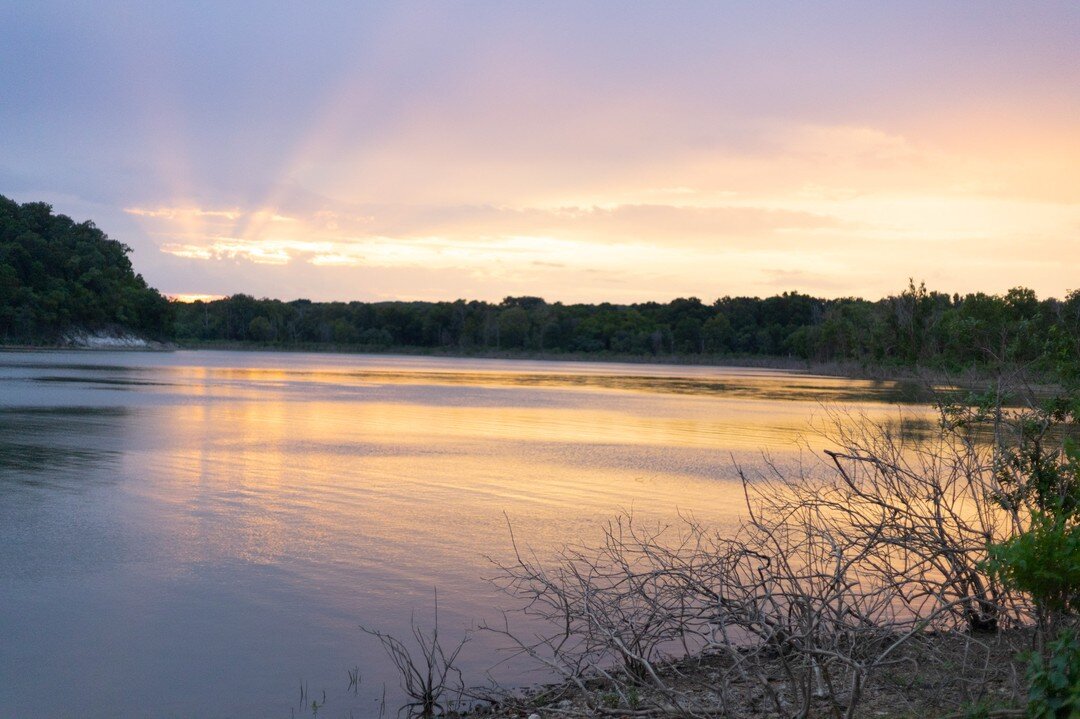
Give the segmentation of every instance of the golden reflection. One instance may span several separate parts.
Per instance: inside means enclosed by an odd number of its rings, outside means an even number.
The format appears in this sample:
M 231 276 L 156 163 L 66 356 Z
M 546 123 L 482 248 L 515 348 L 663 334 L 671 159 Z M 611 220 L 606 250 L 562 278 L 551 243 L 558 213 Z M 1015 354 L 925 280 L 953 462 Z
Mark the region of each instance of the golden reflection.
M 472 581 L 487 570 L 486 556 L 499 556 L 510 549 L 507 520 L 543 553 L 568 541 L 588 541 L 614 512 L 630 509 L 644 518 L 673 522 L 683 512 L 716 525 L 734 524 L 745 503 L 734 464 L 755 465 L 766 448 L 776 464 L 794 466 L 802 456 L 798 440 L 810 431 L 822 398 L 873 396 L 874 383 L 762 371 L 649 368 L 620 375 L 610 366 L 487 371 L 483 363 L 460 362 L 454 370 L 429 360 L 400 360 L 413 371 L 394 368 L 396 360 L 270 356 L 255 359 L 264 366 L 173 366 L 159 390 L 177 399 L 160 410 L 170 443 L 149 469 L 158 479 L 146 489 L 174 511 L 167 518 L 180 566 L 230 561 L 287 566 L 305 582 L 336 582 L 344 575 L 412 586 Z M 882 418 L 896 413 L 890 405 L 863 402 L 863 411 Z M 149 422 L 144 431 L 159 432 L 161 427 Z
M 409 369 L 375 366 L 359 369 L 310 366 L 303 368 L 257 367 L 211 369 L 218 377 L 232 380 L 260 382 L 316 382 L 343 386 L 372 384 L 558 388 L 563 389 L 616 390 L 665 394 L 720 395 L 743 399 L 786 400 L 807 400 L 815 402 L 858 402 L 875 401 L 893 403 L 926 402 L 930 397 L 928 389 L 916 383 L 901 381 L 863 380 L 765 370 L 727 372 L 719 369 L 717 375 L 681 375 L 677 369 L 665 368 L 669 374 L 607 373 L 601 365 L 598 371 L 496 371 Z M 951 388 L 943 386 L 934 389 L 947 390 Z

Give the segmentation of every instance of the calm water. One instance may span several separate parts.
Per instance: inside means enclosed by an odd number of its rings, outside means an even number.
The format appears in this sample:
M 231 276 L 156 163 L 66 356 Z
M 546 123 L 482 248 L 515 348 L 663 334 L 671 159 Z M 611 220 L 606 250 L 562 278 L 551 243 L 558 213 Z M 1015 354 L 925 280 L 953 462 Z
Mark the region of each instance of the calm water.
M 736 521 L 742 501 L 731 458 L 754 466 L 765 448 L 781 463 L 796 459 L 796 442 L 823 401 L 855 406 L 873 413 L 890 413 L 905 389 L 887 384 L 751 369 L 230 352 L 116 353 L 9 352 L 0 356 L 0 717 L 310 717 L 300 705 L 299 686 L 326 703 L 319 717 L 375 716 L 383 683 L 393 700 L 397 684 L 375 642 L 357 629 L 360 623 L 403 635 L 412 611 L 424 623 L 430 620 L 433 588 L 438 587 L 441 631 L 455 637 L 507 603 L 481 579 L 491 573 L 487 558 L 507 556 L 509 519 L 519 540 L 542 554 L 563 542 L 595 538 L 597 524 L 622 509 L 662 520 L 686 511 L 717 525 Z M 542 678 L 499 664 L 494 638 L 479 633 L 462 654 L 467 678 L 478 684 L 486 671 L 505 681 L 527 683 Z M 357 666 L 363 676 L 358 693 L 349 692 L 347 671 Z

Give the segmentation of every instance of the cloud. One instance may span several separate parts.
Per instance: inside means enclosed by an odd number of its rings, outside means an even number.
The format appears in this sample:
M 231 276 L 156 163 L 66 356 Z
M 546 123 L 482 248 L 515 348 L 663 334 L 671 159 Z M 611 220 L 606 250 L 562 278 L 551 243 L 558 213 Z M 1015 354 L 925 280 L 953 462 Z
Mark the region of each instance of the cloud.
M 155 218 L 162 218 L 170 220 L 176 220 L 186 218 L 197 218 L 202 219 L 219 218 L 225 221 L 233 221 L 240 217 L 242 213 L 238 209 L 222 210 L 208 210 L 195 207 L 169 207 L 149 208 L 131 207 L 124 209 L 126 213 L 140 217 Z
M 287 262 L 297 259 L 320 265 L 383 264 L 474 262 L 501 256 L 520 256 L 525 246 L 543 258 L 558 255 L 566 247 L 648 245 L 660 248 L 734 248 L 760 245 L 787 246 L 798 233 L 844 226 L 835 218 L 811 212 L 749 207 L 707 207 L 645 204 L 601 207 L 512 208 L 487 205 L 467 205 L 436 207 L 386 206 L 318 210 L 282 215 L 277 209 L 219 210 L 187 207 L 129 208 L 128 213 L 146 222 L 150 234 L 171 240 L 160 245 L 161 251 L 178 256 L 206 259 L 247 259 L 254 262 Z
M 282 239 L 248 240 L 230 237 L 212 237 L 204 244 L 165 243 L 159 247 L 162 252 L 184 258 L 204 260 L 228 260 L 241 259 L 257 264 L 266 264 L 281 265 L 287 264 L 297 257 L 306 257 L 332 251 L 333 244 L 328 242 L 315 242 L 302 240 Z
M 296 290 L 307 297 L 347 299 L 381 296 L 390 290 L 374 290 L 371 272 L 436 274 L 451 282 L 454 296 L 469 296 L 491 287 L 490 300 L 509 294 L 545 294 L 554 299 L 661 299 L 679 295 L 770 294 L 778 289 L 797 289 L 830 295 L 881 294 L 894 290 L 911 276 L 968 283 L 945 290 L 986 289 L 994 281 L 1004 289 L 1020 283 L 1038 288 L 1043 277 L 1065 284 L 1077 261 L 1063 256 L 1050 263 L 1029 256 L 1023 237 L 1040 242 L 1040 257 L 1055 257 L 1055 234 L 1080 226 L 1080 206 L 989 197 L 845 192 L 813 188 L 787 196 L 781 206 L 772 198 L 730 198 L 728 204 L 622 203 L 514 207 L 490 204 L 425 205 L 341 203 L 312 194 L 280 192 L 281 206 L 223 207 L 193 205 L 133 207 L 128 211 L 157 241 L 161 254 L 205 267 L 224 264 L 233 268 L 229 290 L 277 294 L 284 278 L 265 274 L 271 268 L 286 268 L 318 289 Z M 868 157 L 885 162 L 908 162 L 891 138 L 857 132 Z M 404 297 L 428 296 L 444 283 L 427 280 L 423 291 L 411 284 L 401 292 Z M 973 267 L 973 274 L 933 273 L 944 267 Z M 202 284 L 197 289 L 211 292 L 221 285 Z M 313 279 L 321 276 L 338 278 L 335 282 Z
M 166 243 L 160 247 L 162 252 L 178 257 L 190 259 L 207 260 L 212 259 L 216 256 L 212 248 L 194 245 L 187 245 L 172 243 Z

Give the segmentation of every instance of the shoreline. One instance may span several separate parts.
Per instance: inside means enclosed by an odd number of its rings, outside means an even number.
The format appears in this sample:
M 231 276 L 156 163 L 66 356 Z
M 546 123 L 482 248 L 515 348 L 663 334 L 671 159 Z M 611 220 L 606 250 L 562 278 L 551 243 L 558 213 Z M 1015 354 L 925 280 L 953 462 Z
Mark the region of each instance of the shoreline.
M 305 353 L 348 355 L 422 357 L 584 363 L 609 363 L 698 367 L 772 369 L 815 375 L 877 381 L 925 381 L 937 383 L 972 382 L 993 378 L 995 374 L 979 367 L 970 367 L 955 372 L 924 366 L 885 365 L 856 362 L 821 362 L 788 356 L 752 355 L 646 355 L 614 353 L 562 352 L 495 350 L 456 350 L 452 349 L 402 346 L 385 347 L 309 344 L 280 345 L 268 343 L 214 342 L 175 343 L 174 350 Z
M 855 719 L 910 719 L 917 716 L 962 719 L 979 716 L 989 719 L 1020 719 L 1026 716 L 1027 695 L 1021 680 L 1026 664 L 1022 654 L 1032 643 L 1033 627 L 1022 627 L 983 637 L 959 632 L 932 633 L 911 644 L 903 662 L 890 677 L 877 676 L 865 683 Z M 668 712 L 661 708 L 675 692 L 695 707 L 698 716 L 755 717 L 782 718 L 768 703 L 765 693 L 741 676 L 731 657 L 704 652 L 666 661 L 657 666 L 657 679 L 665 685 L 664 690 L 644 680 L 628 697 L 618 695 L 609 679 L 599 675 L 584 679 L 581 686 L 570 680 L 495 689 L 489 695 L 483 690 L 473 690 L 473 705 L 450 710 L 444 715 L 450 719 L 515 719 L 564 717 L 626 719 L 633 717 L 669 717 L 690 715 L 672 706 Z M 812 699 L 809 716 L 830 716 L 835 708 L 823 695 Z M 947 687 L 958 688 L 965 683 L 979 683 L 979 700 L 957 698 Z M 765 683 L 781 689 L 789 678 L 777 664 L 771 665 Z M 944 657 L 958 668 L 954 677 L 942 678 L 934 673 Z M 967 663 L 968 653 L 979 655 L 991 668 L 982 670 Z
M 917 382 L 963 386 L 982 383 L 998 375 L 984 367 L 969 367 L 955 371 L 925 366 L 887 365 L 856 362 L 820 362 L 788 356 L 742 355 L 648 355 L 609 353 L 522 351 L 479 349 L 470 350 L 401 346 L 383 347 L 324 344 L 279 344 L 229 341 L 193 342 L 164 342 L 144 339 L 142 346 L 90 346 L 83 344 L 53 343 L 37 345 L 0 343 L 0 352 L 48 352 L 52 351 L 101 352 L 173 352 L 177 351 L 309 353 L 315 354 L 417 357 L 582 363 L 610 363 L 664 366 L 769 369 L 821 376 L 876 381 Z M 1055 384 L 1052 380 L 1043 377 L 1036 380 L 1039 385 Z

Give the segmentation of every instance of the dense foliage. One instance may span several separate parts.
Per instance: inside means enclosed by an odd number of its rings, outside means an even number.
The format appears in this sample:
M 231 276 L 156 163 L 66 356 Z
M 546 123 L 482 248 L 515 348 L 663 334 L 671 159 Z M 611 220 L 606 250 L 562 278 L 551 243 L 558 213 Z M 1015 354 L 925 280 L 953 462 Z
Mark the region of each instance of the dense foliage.
M 1030 289 L 1017 288 L 1004 295 L 970 294 L 965 296 L 941 294 L 913 284 L 900 294 L 876 301 L 852 298 L 820 299 L 794 292 L 766 298 L 723 297 L 708 305 L 696 298 L 680 298 L 665 304 L 651 302 L 629 305 L 548 303 L 537 297 L 509 297 L 497 304 L 475 301 L 437 302 L 317 303 L 306 300 L 287 302 L 237 295 L 221 300 L 176 306 L 175 334 L 178 340 L 241 341 L 288 345 L 439 348 L 449 351 L 511 351 L 655 356 L 734 355 L 787 356 L 816 361 L 856 361 L 874 364 L 925 364 L 956 368 L 989 359 L 1026 362 L 1044 357 L 1049 342 L 1080 336 L 1080 292 L 1073 292 L 1064 300 L 1039 300 Z
M 1035 648 L 1026 654 L 1028 665 L 1028 716 L 1048 719 L 1080 717 L 1080 640 L 1077 633 L 1077 621 L 1080 616 L 1080 448 L 1075 439 L 1080 422 L 1080 354 L 1056 331 L 1047 343 L 1047 361 L 1055 370 L 1060 383 L 1054 392 L 1041 391 L 1010 423 L 1014 442 L 1006 441 L 1000 409 L 985 414 L 993 418 L 997 448 L 993 470 L 1000 486 L 993 498 L 1016 518 L 1011 536 L 989 544 L 986 568 L 1008 590 L 1020 592 L 1032 602 L 1035 619 Z M 990 390 L 975 404 L 979 413 L 1001 402 Z
M 108 237 L 91 222 L 77 223 L 67 216 L 53 214 L 51 206 L 44 203 L 19 204 L 0 195 L 0 342 L 39 343 L 54 342 L 69 330 L 92 331 L 106 329 L 130 331 L 155 338 L 169 333 L 170 304 L 134 272 L 127 256 L 131 249 Z

